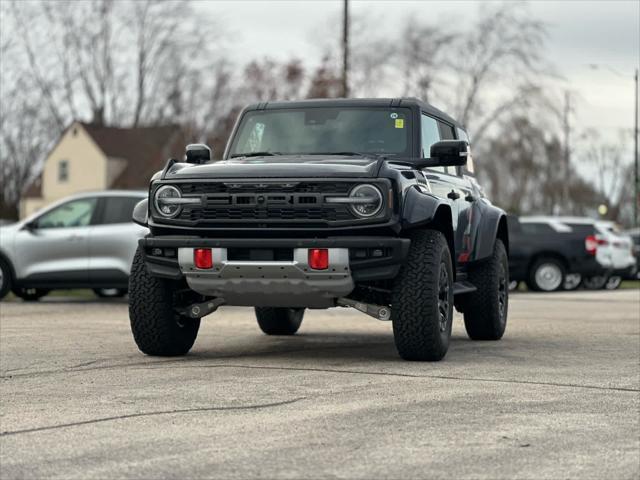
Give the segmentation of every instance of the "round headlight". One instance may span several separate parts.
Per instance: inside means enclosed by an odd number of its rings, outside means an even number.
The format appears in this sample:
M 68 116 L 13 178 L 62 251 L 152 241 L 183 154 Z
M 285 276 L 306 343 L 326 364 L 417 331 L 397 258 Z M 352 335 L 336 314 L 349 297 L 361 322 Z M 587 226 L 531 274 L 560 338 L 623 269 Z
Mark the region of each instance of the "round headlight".
M 173 186 L 165 185 L 156 190 L 154 198 L 154 205 L 157 212 L 164 217 L 170 218 L 175 216 L 180 212 L 181 206 L 179 203 L 170 201 L 173 199 L 181 198 L 181 193 L 179 189 Z
M 358 199 L 358 201 L 351 204 L 352 211 L 359 217 L 371 217 L 379 213 L 383 205 L 383 198 L 379 189 L 372 185 L 368 184 L 364 184 L 354 187 L 350 193 L 349 198 Z

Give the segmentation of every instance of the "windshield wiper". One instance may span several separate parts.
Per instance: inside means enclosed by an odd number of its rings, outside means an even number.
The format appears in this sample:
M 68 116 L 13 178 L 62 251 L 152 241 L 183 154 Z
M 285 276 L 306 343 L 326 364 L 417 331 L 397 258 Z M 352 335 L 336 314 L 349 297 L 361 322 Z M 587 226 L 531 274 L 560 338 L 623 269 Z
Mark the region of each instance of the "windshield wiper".
M 275 152 L 263 151 L 261 152 L 255 152 L 239 153 L 233 154 L 232 153 L 231 158 L 247 157 L 268 156 L 272 156 L 281 155 L 279 152 Z

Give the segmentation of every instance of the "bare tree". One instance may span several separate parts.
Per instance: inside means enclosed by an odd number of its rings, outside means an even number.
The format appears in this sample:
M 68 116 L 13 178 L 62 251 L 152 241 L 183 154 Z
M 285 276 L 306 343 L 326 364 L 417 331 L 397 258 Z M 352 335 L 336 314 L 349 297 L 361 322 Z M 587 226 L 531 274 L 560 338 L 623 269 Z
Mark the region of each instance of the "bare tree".
M 322 62 L 315 70 L 309 81 L 309 85 L 307 94 L 307 98 L 335 98 L 340 96 L 342 92 L 342 83 L 340 72 L 334 65 L 330 57 L 327 55 L 323 57 Z
M 351 15 L 350 37 L 349 80 L 349 91 L 351 97 L 369 97 L 379 95 L 379 91 L 389 89 L 398 90 L 397 76 L 395 72 L 395 64 L 392 60 L 394 54 L 397 50 L 396 44 L 383 34 L 377 26 L 385 24 L 385 18 L 366 13 L 355 16 Z
M 469 127 L 475 127 L 491 119 L 495 119 L 508 110 L 508 105 L 516 103 L 521 97 L 517 88 L 514 96 L 513 82 L 525 86 L 535 84 L 535 78 L 547 70 L 542 53 L 546 36 L 546 30 L 543 23 L 530 16 L 525 4 L 518 2 L 506 2 L 496 5 L 482 5 L 478 22 L 465 32 L 458 43 L 454 56 L 454 66 L 458 79 L 453 90 L 457 99 L 453 102 L 457 119 Z M 507 92 L 504 98 L 491 99 L 487 91 L 498 92 L 501 87 Z
M 13 1 L 10 13 L 11 19 L 20 32 L 19 43 L 28 60 L 27 72 L 36 79 L 39 91 L 62 129 L 71 118 L 88 117 L 94 123 L 128 126 L 154 123 L 164 110 L 160 104 L 166 101 L 168 91 L 175 82 L 176 73 L 186 76 L 195 74 L 205 76 L 208 69 L 219 63 L 218 40 L 211 34 L 216 27 L 214 22 L 200 21 L 188 0 L 128 0 L 124 1 L 104 0 L 88 0 L 81 2 L 72 1 L 42 2 L 31 4 Z M 209 82 L 203 82 L 202 88 L 216 88 Z M 28 28 L 35 23 L 40 28 Z
M 417 96 L 428 102 L 432 100 L 433 92 L 436 85 L 441 83 L 446 84 L 451 65 L 450 53 L 458 34 L 444 29 L 439 25 L 427 25 L 419 23 L 414 17 L 409 17 L 403 30 L 399 57 L 404 81 L 404 95 L 409 96 Z
M 1 91 L 0 116 L 0 183 L 2 187 L 0 197 L 0 217 L 7 218 L 17 218 L 19 201 L 24 188 L 33 180 L 34 172 L 50 144 L 51 138 L 50 132 L 56 130 L 56 121 L 47 109 L 42 109 L 38 97 L 31 97 L 20 94 L 21 85 L 9 86 L 3 82 Z
M 577 215 L 591 214 L 602 200 L 606 197 L 576 172 L 568 180 L 562 173 L 564 145 L 553 131 L 548 131 L 530 121 L 531 115 L 520 113 L 504 117 L 498 124 L 495 136 L 488 140 L 476 156 L 480 174 L 493 202 L 513 213 L 524 214 L 554 214 L 562 204 L 563 210 Z M 564 199 L 562 186 L 568 182 L 568 198 Z
M 633 176 L 629 175 L 632 165 L 628 144 L 629 133 L 625 131 L 619 132 L 619 141 L 613 142 L 604 140 L 598 131 L 594 129 L 588 129 L 580 136 L 585 143 L 585 148 L 578 153 L 581 162 L 595 171 L 595 187 L 608 204 L 608 218 L 618 221 L 624 220 L 620 217 L 624 210 L 624 202 L 628 200 L 626 193 L 633 181 Z
M 219 49 L 221 36 L 211 35 L 218 28 L 216 23 L 200 18 L 189 0 L 109 0 L 13 2 L 1 2 L 2 65 L 1 72 L 3 129 L 1 158 L 4 183 L 16 185 L 10 193 L 5 188 L 4 197 L 13 210 L 22 190 L 51 143 L 72 120 L 87 120 L 95 123 L 125 127 L 163 123 L 181 123 L 199 137 L 212 128 L 211 123 L 228 111 L 229 71 Z M 23 131 L 32 132 L 32 145 L 21 137 Z M 13 168 L 13 162 L 21 159 L 20 169 Z M 206 114 L 220 111 L 219 117 Z
M 255 60 L 246 65 L 241 76 L 242 80 L 239 90 L 238 95 L 246 101 L 263 101 L 279 99 L 284 100 L 299 98 L 305 79 L 305 71 L 300 60 L 292 59 L 287 62 L 280 63 L 268 58 L 261 60 Z

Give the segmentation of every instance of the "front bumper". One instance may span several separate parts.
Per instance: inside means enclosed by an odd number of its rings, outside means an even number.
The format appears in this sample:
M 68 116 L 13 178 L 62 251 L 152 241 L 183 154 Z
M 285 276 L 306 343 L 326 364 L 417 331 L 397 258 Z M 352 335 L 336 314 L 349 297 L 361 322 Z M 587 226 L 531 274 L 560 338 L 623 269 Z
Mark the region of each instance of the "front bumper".
M 176 280 L 185 280 L 191 289 L 204 295 L 224 298 L 227 304 L 254 306 L 288 306 L 327 307 L 335 304 L 335 299 L 349 294 L 357 282 L 395 278 L 407 255 L 410 243 L 408 239 L 389 237 L 337 237 L 317 239 L 218 239 L 178 236 L 163 236 L 142 238 L 139 243 L 144 252 L 147 269 L 154 276 Z M 237 251 L 267 250 L 271 249 L 290 250 L 292 258 L 284 260 L 233 259 L 229 254 L 230 250 Z M 311 248 L 329 248 L 329 269 L 321 271 L 312 271 L 307 264 L 307 251 Z M 193 248 L 211 248 L 214 256 L 214 268 L 210 270 L 198 270 L 193 263 Z

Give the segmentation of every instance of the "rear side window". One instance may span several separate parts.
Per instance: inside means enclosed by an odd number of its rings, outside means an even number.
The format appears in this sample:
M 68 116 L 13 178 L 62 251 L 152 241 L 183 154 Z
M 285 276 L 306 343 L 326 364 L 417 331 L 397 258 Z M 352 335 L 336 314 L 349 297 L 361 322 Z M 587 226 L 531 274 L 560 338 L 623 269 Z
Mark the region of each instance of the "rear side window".
M 526 222 L 528 223 L 521 223 L 520 226 L 523 234 L 527 234 L 538 235 L 542 234 L 557 233 L 549 224 L 545 223 L 532 223 Z
M 108 197 L 103 199 L 104 204 L 101 224 L 111 224 L 128 223 L 132 222 L 132 215 L 135 205 L 140 202 L 143 198 L 133 197 Z

